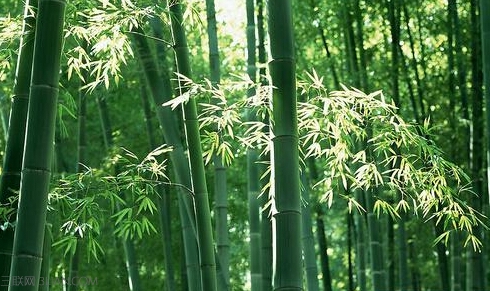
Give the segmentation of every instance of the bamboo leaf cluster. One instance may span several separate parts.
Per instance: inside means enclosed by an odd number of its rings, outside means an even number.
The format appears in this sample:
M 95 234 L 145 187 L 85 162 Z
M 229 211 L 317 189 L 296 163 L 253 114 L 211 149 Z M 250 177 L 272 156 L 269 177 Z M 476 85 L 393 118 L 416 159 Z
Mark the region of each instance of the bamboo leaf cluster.
M 438 223 L 443 223 L 447 230 L 462 230 L 467 232 L 468 243 L 478 247 L 482 244 L 473 235 L 473 227 L 482 224 L 482 215 L 464 203 L 464 199 L 475 194 L 471 190 L 469 176 L 459 167 L 446 159 L 444 154 L 435 143 L 429 118 L 421 126 L 406 122 L 397 112 L 398 108 L 387 100 L 382 91 L 367 94 L 357 89 L 350 89 L 344 86 L 342 91 L 328 91 L 323 84 L 323 78 L 314 71 L 305 73 L 305 79 L 298 82 L 299 90 L 309 99 L 298 104 L 298 116 L 300 132 L 300 149 L 303 153 L 303 159 L 312 158 L 325 160 L 324 170 L 326 174 L 315 186 L 325 193 L 319 199 L 331 206 L 338 195 L 347 200 L 348 208 L 364 212 L 365 208 L 349 193 L 358 189 L 366 190 L 380 188 L 389 190 L 385 196 L 375 198 L 374 210 L 379 215 L 382 211 L 399 218 L 400 214 L 411 211 L 427 220 L 433 219 Z M 273 88 L 253 83 L 245 78 L 237 76 L 235 80 L 213 88 L 208 80 L 198 84 L 186 77 L 186 86 L 192 88 L 182 97 L 178 97 L 163 105 L 175 107 L 191 98 L 197 98 L 203 110 L 200 116 L 200 124 L 209 125 L 222 124 L 220 133 L 224 140 L 217 138 L 218 132 L 201 128 L 205 159 L 214 153 L 222 154 L 219 149 L 226 149 L 225 161 L 241 146 L 232 140 L 236 139 L 243 145 L 261 150 L 261 156 L 270 152 L 271 136 L 263 132 L 268 125 L 260 121 L 248 122 L 240 118 L 244 108 L 250 108 L 264 114 L 271 111 L 268 99 Z M 256 95 L 228 105 L 224 95 L 256 86 Z M 395 197 L 396 190 L 402 194 L 400 198 Z M 218 99 L 219 106 L 209 100 Z M 365 145 L 359 149 L 358 144 Z M 396 203 L 389 202 L 394 198 Z
M 87 240 L 87 253 L 97 260 L 105 252 L 96 238 L 100 235 L 104 217 L 109 215 L 114 225 L 114 234 L 124 239 L 141 238 L 146 235 L 158 232 L 150 219 L 157 211 L 156 201 L 158 197 L 157 186 L 163 183 L 169 183 L 166 171 L 166 160 L 161 161 L 161 156 L 172 150 L 164 145 L 150 152 L 146 157 L 141 159 L 126 149 L 121 149 L 113 154 L 106 162 L 106 166 L 100 169 L 88 168 L 80 173 L 72 174 L 60 179 L 50 193 L 49 202 L 50 211 L 56 212 L 60 215 L 62 236 L 52 245 L 58 249 L 62 249 L 65 255 L 74 253 L 79 239 Z M 122 170 L 115 176 L 109 174 L 115 165 Z M 123 192 L 129 194 L 124 200 L 119 194 Z M 119 209 L 116 204 L 122 205 Z

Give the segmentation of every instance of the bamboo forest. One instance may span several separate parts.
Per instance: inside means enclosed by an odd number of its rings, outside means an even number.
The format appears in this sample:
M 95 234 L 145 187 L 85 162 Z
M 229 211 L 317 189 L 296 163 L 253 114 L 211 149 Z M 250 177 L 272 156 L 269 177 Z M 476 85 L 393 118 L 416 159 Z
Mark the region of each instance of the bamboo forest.
M 490 81 L 490 0 L 164 0 L 0 0 L 0 291 L 90 291 L 101 290 L 270 291 L 490 291 Z

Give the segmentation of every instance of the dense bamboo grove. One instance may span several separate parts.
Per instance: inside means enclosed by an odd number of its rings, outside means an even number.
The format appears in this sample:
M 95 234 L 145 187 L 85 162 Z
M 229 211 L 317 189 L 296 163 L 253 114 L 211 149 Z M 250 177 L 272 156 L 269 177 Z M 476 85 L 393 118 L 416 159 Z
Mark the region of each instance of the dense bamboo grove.
M 0 186 L 0 290 L 264 290 L 423 291 L 427 290 L 482 291 L 488 290 L 488 234 L 489 172 L 490 4 L 489 0 L 408 1 L 392 0 L 372 2 L 361 0 L 302 1 L 224 0 L 146 1 L 110 0 L 68 2 L 48 0 L 22 2 L 3 0 L 0 6 L 0 151 L 2 162 Z

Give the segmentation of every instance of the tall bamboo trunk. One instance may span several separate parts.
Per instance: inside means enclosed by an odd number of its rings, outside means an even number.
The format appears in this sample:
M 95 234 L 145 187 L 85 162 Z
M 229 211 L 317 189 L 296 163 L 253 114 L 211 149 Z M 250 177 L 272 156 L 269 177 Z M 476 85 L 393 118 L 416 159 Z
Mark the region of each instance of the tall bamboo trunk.
M 126 239 L 122 239 L 122 243 L 124 252 L 124 260 L 128 276 L 128 283 L 130 291 L 137 291 L 141 290 L 141 281 L 139 273 L 139 268 L 137 264 L 136 251 L 135 251 L 133 242 L 128 238 Z M 113 146 L 112 128 L 110 120 L 109 112 L 106 100 L 97 95 L 97 103 L 100 115 L 101 125 L 103 132 L 104 141 L 106 148 L 106 150 L 108 153 Z M 117 210 L 119 211 L 121 206 L 118 202 L 116 205 Z M 117 165 L 115 171 L 117 175 L 118 170 L 119 172 Z M 124 193 L 121 193 L 121 196 L 124 196 Z
M 261 290 L 272 290 L 272 227 L 269 209 L 264 209 L 269 199 L 269 193 L 263 193 L 260 199 L 260 234 L 261 238 L 260 245 L 260 253 L 261 285 Z M 264 0 L 256 0 L 257 12 L 257 41 L 258 61 L 260 65 L 259 74 L 259 81 L 262 85 L 266 85 L 266 57 L 265 40 L 264 17 Z M 261 177 L 267 170 L 266 164 L 270 162 L 270 154 L 265 154 L 260 157 L 259 171 Z M 261 187 L 262 189 L 269 181 L 269 175 L 262 178 Z M 267 115 L 262 122 L 267 125 L 269 124 L 269 118 Z M 265 134 L 269 134 L 269 125 L 263 128 Z
M 490 181 L 490 172 L 488 168 L 490 164 L 490 148 L 488 144 L 490 144 L 490 0 L 480 0 L 480 12 L 482 48 L 482 60 L 483 66 L 484 84 L 485 90 L 484 94 L 486 103 L 487 133 L 487 177 L 488 181 Z M 487 195 L 490 195 L 490 183 L 488 183 Z
M 254 291 L 260 290 L 262 277 L 260 265 L 260 243 L 261 239 L 260 234 L 260 209 L 258 197 L 260 193 L 260 176 L 258 170 L 258 150 L 254 148 L 247 149 L 248 195 L 249 217 L 250 239 L 250 262 L 251 284 L 251 290 Z M 247 0 L 246 4 L 247 26 L 246 30 L 247 42 L 247 73 L 250 79 L 255 82 L 257 78 L 256 61 L 256 38 L 255 19 L 254 0 Z M 257 120 L 255 109 L 248 109 L 247 116 L 248 121 L 253 122 Z M 251 97 L 256 94 L 255 89 L 250 88 L 247 93 L 247 97 Z
M 302 183 L 301 193 L 304 206 L 302 209 L 302 231 L 303 253 L 305 265 L 307 288 L 307 290 L 312 291 L 318 291 L 319 289 L 318 271 L 316 255 L 315 250 L 315 240 L 312 228 L 312 219 L 310 195 L 310 188 L 309 181 L 307 177 L 306 169 L 302 169 L 300 176 Z
M 263 193 L 260 199 L 260 271 L 262 280 L 261 285 L 261 290 L 272 290 L 272 221 L 271 223 L 269 208 L 266 208 L 270 197 L 269 192 Z M 266 63 L 267 59 L 266 55 L 265 44 L 264 13 L 264 0 L 256 0 L 257 8 L 257 42 L 258 60 L 260 65 L 259 74 L 259 82 L 263 85 L 267 85 L 266 70 Z M 267 171 L 267 164 L 270 163 L 270 154 L 265 154 L 260 157 L 259 172 L 262 177 Z M 264 134 L 269 134 L 269 116 L 267 115 L 262 122 L 267 125 L 263 128 Z M 261 189 L 270 181 L 270 177 L 267 173 L 261 180 Z
M 371 268 L 373 290 L 386 290 L 386 277 L 383 260 L 383 252 L 382 243 L 380 235 L 380 224 L 376 217 L 373 211 L 374 202 L 373 199 L 373 194 L 372 190 L 365 191 L 366 197 L 366 203 L 367 217 L 369 233 L 369 245 L 371 262 L 372 270 Z
M 348 289 L 349 291 L 353 291 L 355 289 L 354 282 L 354 275 L 353 264 L 352 255 L 353 251 L 352 244 L 353 222 L 353 218 L 352 214 L 349 210 L 346 215 L 347 225 L 347 249 L 348 271 Z
M 212 228 L 204 166 L 197 113 L 197 106 L 194 98 L 190 98 L 187 103 L 183 105 L 185 132 L 189 155 L 189 162 L 191 175 L 192 186 L 195 202 L 196 224 L 201 272 L 202 289 L 212 291 L 217 290 L 217 286 L 216 267 Z M 179 73 L 191 79 L 191 70 L 189 56 L 189 52 L 183 22 L 182 8 L 181 1 L 167 1 L 168 6 L 171 14 L 171 29 L 174 43 L 174 47 L 178 73 Z M 180 93 L 184 93 L 190 88 L 186 88 L 182 80 L 179 80 Z
M 353 21 L 351 13 L 349 4 L 351 0 L 349 0 L 341 9 L 341 17 L 343 17 L 343 21 L 345 42 L 347 55 L 347 70 L 351 79 L 351 80 L 355 87 L 361 88 L 360 74 L 359 72 L 360 68 L 357 54 L 356 45 L 356 39 L 353 26 Z
M 31 13 L 32 9 L 37 7 L 37 1 L 26 1 L 25 6 L 23 25 L 16 70 L 14 93 L 10 112 L 9 125 L 6 142 L 6 146 L 0 183 L 0 204 L 5 204 L 19 191 L 25 135 L 30 85 L 32 68 L 32 62 L 34 43 L 35 16 Z M 4 230 L 0 230 L 0 279 L 9 276 L 12 253 L 14 234 L 14 228 L 10 225 Z M 7 284 L 1 284 L 0 289 L 3 291 L 7 289 Z M 8 223 L 14 223 L 14 215 Z
M 50 179 L 58 95 L 58 87 L 64 23 L 65 1 L 40 0 L 39 2 L 33 58 L 30 94 L 27 118 L 27 123 L 20 190 L 19 205 L 14 239 L 13 252 L 9 284 L 9 290 L 38 290 L 42 260 L 48 197 L 49 183 Z M 28 286 L 16 284 L 15 278 L 33 278 L 33 284 Z
M 317 210 L 316 222 L 317 228 L 317 237 L 319 242 L 318 244 L 320 252 L 320 261 L 321 265 L 322 275 L 323 291 L 332 291 L 332 279 L 330 269 L 329 258 L 327 250 L 328 250 L 327 238 L 325 233 L 325 229 L 323 217 L 324 214 L 320 204 Z
M 441 287 L 444 290 L 450 290 L 450 285 L 449 268 L 447 252 L 446 246 L 442 242 L 438 242 L 436 246 L 438 264 Z M 434 224 L 435 237 L 439 237 L 443 232 L 443 226 L 440 224 Z
M 229 289 L 229 250 L 228 225 L 227 181 L 226 168 L 220 155 L 214 155 L 213 160 L 215 175 L 214 181 L 215 197 L 215 209 L 217 256 L 219 261 L 219 269 L 225 281 L 225 286 L 221 286 L 220 289 L 224 288 Z M 206 11 L 208 23 L 207 30 L 208 34 L 210 73 L 210 79 L 213 86 L 217 86 L 220 82 L 220 77 L 221 73 L 220 66 L 219 49 L 217 33 L 216 13 L 214 0 L 206 0 Z
M 86 153 L 87 145 L 86 132 L 87 98 L 87 91 L 83 88 L 87 81 L 89 77 L 87 70 L 83 70 L 83 79 L 80 80 L 78 96 L 78 110 L 77 114 L 78 124 L 78 130 L 77 159 L 76 170 L 78 174 L 84 171 L 86 164 Z M 70 259 L 69 269 L 69 273 L 68 277 L 70 282 L 72 282 L 73 278 L 78 277 L 79 266 L 80 248 L 80 241 L 78 241 L 76 249 L 74 253 Z M 70 291 L 74 291 L 78 289 L 78 285 L 74 284 L 69 284 L 67 290 Z M 82 48 L 86 53 L 88 49 L 86 41 L 82 41 Z M 79 198 L 77 197 L 73 197 L 74 199 Z
M 333 84 L 334 82 L 334 88 L 340 88 L 340 84 L 338 75 L 333 61 L 332 60 L 332 56 L 327 42 L 327 38 L 323 24 L 323 23 L 315 11 L 315 9 L 317 5 L 315 0 L 310 0 L 310 6 L 315 17 L 314 21 L 318 21 L 318 30 L 326 55 L 327 59 L 331 61 L 329 63 L 330 71 L 331 75 L 332 73 Z
M 162 185 L 157 186 L 157 191 L 159 195 L 158 200 L 159 217 L 162 235 L 162 239 L 165 261 L 165 283 L 168 290 L 175 290 L 176 288 L 174 274 L 174 268 L 172 256 L 172 248 L 171 244 L 172 240 L 171 229 L 171 203 L 170 194 L 167 189 Z M 141 78 L 141 96 L 144 116 L 148 137 L 150 150 L 154 149 L 158 147 L 152 121 L 153 121 L 150 103 L 149 101 L 144 78 Z
M 364 20 L 360 5 L 360 0 L 354 0 L 354 11 L 356 23 L 356 28 L 357 36 L 356 42 L 358 47 L 359 55 L 359 78 L 362 90 L 369 91 L 369 87 L 367 69 L 367 61 L 364 46 L 364 41 L 363 28 Z
M 390 24 L 391 40 L 391 71 L 392 93 L 392 97 L 396 105 L 400 105 L 399 80 L 399 57 L 398 50 L 399 52 L 400 34 L 400 19 L 399 6 L 396 0 L 390 0 L 388 6 L 388 16 Z
M 395 279 L 396 281 L 395 274 L 395 240 L 394 225 L 394 221 L 392 217 L 388 215 L 387 217 L 387 238 L 386 242 L 387 246 L 386 251 L 387 249 L 387 256 L 386 260 L 387 266 L 387 291 L 395 291 Z
M 251 284 L 251 291 L 261 290 L 261 280 L 262 280 L 260 264 L 260 244 L 261 240 L 260 233 L 260 228 L 259 203 L 258 196 L 260 192 L 257 160 L 257 156 L 256 150 L 250 149 L 247 152 L 248 189 L 249 220 L 250 234 L 250 262 Z
M 423 87 L 418 67 L 418 62 L 416 57 L 415 44 L 414 38 L 412 32 L 410 25 L 410 15 L 408 11 L 407 5 L 407 1 L 405 0 L 401 4 L 405 20 L 406 30 L 408 37 L 410 46 L 411 56 L 411 60 L 410 64 L 415 77 L 415 80 L 417 91 L 418 108 L 420 108 L 420 114 L 416 114 L 416 120 L 420 121 L 426 117 L 425 108 L 423 100 L 424 90 L 423 92 Z M 423 53 L 422 56 L 423 59 Z
M 51 224 L 47 223 L 45 229 L 44 241 L 43 246 L 43 258 L 45 258 L 42 262 L 41 269 L 39 287 L 39 291 L 49 291 L 50 287 L 49 281 L 50 275 L 50 259 L 52 239 L 51 226 Z
M 193 206 L 193 201 L 191 195 L 186 189 L 191 189 L 191 180 L 189 170 L 189 166 L 184 152 L 184 148 L 180 138 L 181 134 L 178 126 L 176 112 L 161 104 L 171 100 L 172 92 L 169 76 L 162 72 L 162 77 L 160 78 L 156 63 L 152 55 L 147 39 L 145 38 L 142 29 L 134 37 L 136 49 L 144 72 L 145 78 L 150 89 L 154 104 L 156 108 L 158 121 L 164 137 L 165 143 L 174 149 L 169 154 L 170 158 L 175 174 L 177 182 L 185 187 L 178 196 L 179 206 L 179 212 L 182 224 L 186 271 L 188 287 L 190 291 L 201 290 L 201 279 L 197 246 L 196 235 L 195 216 Z
M 359 287 L 359 291 L 367 291 L 366 282 L 366 260 L 367 256 L 366 249 L 366 225 L 365 220 L 362 214 L 355 210 L 354 217 L 355 221 L 355 225 L 356 259 L 356 272 L 357 284 Z M 364 199 L 362 190 L 356 189 L 354 194 L 355 198 L 360 205 L 366 205 L 363 202 Z
M 471 67 L 472 77 L 471 81 L 472 87 L 472 113 L 471 124 L 472 128 L 471 135 L 471 173 L 473 184 L 473 191 L 478 195 L 473 195 L 470 199 L 470 205 L 476 210 L 482 212 L 484 201 L 488 194 L 483 192 L 483 139 L 484 134 L 483 121 L 483 93 L 482 58 L 482 49 L 480 41 L 481 32 L 484 28 L 479 25 L 482 18 L 478 19 L 478 0 L 470 0 L 471 31 Z M 486 279 L 484 267 L 483 253 L 480 253 L 468 248 L 467 259 L 467 277 L 466 282 L 467 291 L 486 290 Z M 477 238 L 483 239 L 483 234 L 481 226 L 476 226 L 474 233 Z
M 274 195 L 272 219 L 273 239 L 273 286 L 274 290 L 303 290 L 301 230 L 301 204 L 299 174 L 298 132 L 297 123 L 295 61 L 294 56 L 294 45 L 291 0 L 271 0 L 268 2 L 270 49 L 272 58 L 269 65 L 273 89 L 272 105 L 273 111 L 273 150 L 272 167 L 274 174 Z
M 470 120 L 468 101 L 467 74 L 467 70 L 465 62 L 466 57 L 463 51 L 463 47 L 464 43 L 462 39 L 461 33 L 461 29 L 458 12 L 458 6 L 456 0 L 450 0 L 454 2 L 454 9 L 451 10 L 452 14 L 452 18 L 454 35 L 454 46 L 455 58 L 457 70 L 458 84 L 460 91 L 460 96 L 462 116 L 463 120 Z M 469 162 L 470 158 L 470 126 L 467 124 L 465 124 L 463 134 L 465 142 L 466 161 Z

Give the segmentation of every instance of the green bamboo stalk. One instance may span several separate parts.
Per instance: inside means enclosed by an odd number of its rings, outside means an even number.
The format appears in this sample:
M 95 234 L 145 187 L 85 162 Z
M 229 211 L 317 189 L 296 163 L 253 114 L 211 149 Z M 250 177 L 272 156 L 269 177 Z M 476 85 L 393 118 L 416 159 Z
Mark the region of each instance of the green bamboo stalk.
M 7 96 L 0 94 L 0 103 L 4 109 L 0 110 L 0 120 L 2 128 L 3 136 L 3 141 L 5 142 L 7 141 L 8 133 L 8 128 L 9 126 L 8 121 L 6 104 L 7 102 Z
M 136 251 L 134 247 L 134 243 L 128 239 L 123 240 L 123 248 L 125 256 L 126 270 L 127 268 L 128 276 L 129 290 L 133 291 L 137 291 L 142 290 L 141 285 L 141 281 L 139 273 L 139 267 L 137 263 Z
M 247 152 L 248 189 L 249 220 L 250 234 L 250 262 L 251 284 L 251 291 L 261 290 L 261 285 L 262 277 L 260 265 L 260 246 L 261 238 L 260 234 L 259 205 L 258 196 L 260 192 L 257 159 L 258 156 L 256 150 L 250 149 Z
M 357 284 L 359 287 L 359 291 L 367 291 L 366 282 L 366 256 L 367 258 L 366 249 L 366 230 L 365 220 L 363 216 L 357 210 L 354 214 L 355 225 L 356 257 L 356 264 Z M 360 205 L 366 205 L 363 202 L 363 192 L 359 189 L 355 189 L 354 194 L 355 198 Z
M 455 8 L 451 10 L 452 12 L 452 20 L 454 27 L 454 38 L 455 42 L 454 49 L 456 56 L 458 83 L 460 89 L 462 118 L 465 120 L 470 120 L 470 116 L 468 102 L 467 74 L 466 61 L 466 56 L 463 52 L 463 48 L 464 42 L 461 35 L 462 31 L 459 18 L 457 1 L 455 0 L 454 4 Z M 464 139 L 465 149 L 462 151 L 466 153 L 465 157 L 467 165 L 470 160 L 470 142 L 471 129 L 469 124 L 465 122 L 464 127 L 464 131 L 462 135 Z
M 128 274 L 128 283 L 130 291 L 137 291 L 141 290 L 141 282 L 139 273 L 139 269 L 137 263 L 136 253 L 133 242 L 129 239 L 122 239 L 126 269 Z M 98 95 L 96 99 L 99 111 L 104 141 L 106 147 L 106 151 L 109 152 L 114 145 L 112 133 L 112 128 L 110 119 L 109 112 L 106 100 Z M 118 212 L 121 207 L 119 203 L 116 203 L 116 208 Z M 117 165 L 115 171 L 117 175 L 118 170 L 119 172 Z M 119 195 L 124 196 L 124 192 Z
M 214 180 L 215 190 L 215 211 L 217 255 L 219 262 L 221 274 L 224 278 L 226 286 L 221 286 L 220 289 L 230 289 L 229 282 L 229 250 L 228 225 L 227 219 L 228 215 L 226 168 L 220 155 L 215 155 L 213 158 L 215 176 Z M 209 48 L 210 80 L 213 86 L 217 86 L 220 82 L 220 77 L 221 73 L 220 66 L 219 49 L 217 33 L 216 13 L 214 0 L 206 0 L 207 29 Z
M 327 41 L 327 39 L 323 23 L 319 17 L 318 12 L 314 9 L 318 6 L 317 5 L 315 0 L 310 0 L 310 5 L 312 13 L 315 18 L 314 20 L 317 21 L 318 25 L 318 30 L 324 49 L 325 49 L 326 57 L 330 60 L 329 64 L 330 70 L 331 75 L 332 73 L 333 84 L 334 82 L 334 88 L 340 88 L 340 84 L 338 76 L 337 71 L 334 64 Z
M 50 259 L 52 239 L 51 224 L 47 223 L 45 228 L 45 232 L 43 246 L 43 259 L 41 267 L 40 279 L 39 284 L 39 291 L 49 291 L 50 265 Z M 75 285 L 74 283 L 69 285 Z
M 401 290 L 409 291 L 410 289 L 409 269 L 408 264 L 408 254 L 407 256 L 408 247 L 405 224 L 407 217 L 407 213 L 401 213 L 400 216 L 401 216 L 398 222 L 397 237 L 397 242 L 399 250 L 399 285 Z
M 268 209 L 265 209 L 269 199 L 269 193 L 263 193 L 260 198 L 261 211 L 260 212 L 260 247 L 261 245 L 260 254 L 261 263 L 260 261 L 261 277 L 261 290 L 272 290 L 272 227 Z M 261 65 L 259 71 L 259 79 L 261 84 L 266 85 L 266 65 L 265 35 L 264 22 L 264 4 L 263 0 L 256 0 L 257 12 L 257 41 L 258 61 Z M 267 170 L 267 166 L 266 164 L 270 162 L 270 158 L 269 154 L 265 154 L 260 157 L 259 172 L 263 175 Z M 269 175 L 266 175 L 261 182 L 261 189 L 269 182 Z M 269 127 L 268 126 L 264 127 L 264 134 L 269 134 Z M 263 121 L 265 124 L 269 124 L 268 115 Z
M 161 77 L 147 41 L 142 30 L 138 30 L 134 37 L 135 46 L 142 66 L 147 84 L 150 89 L 153 100 L 155 106 L 160 127 L 164 136 L 165 143 L 173 149 L 169 154 L 172 166 L 173 166 L 177 182 L 185 188 L 178 197 L 179 205 L 179 213 L 181 218 L 185 255 L 187 281 L 189 290 L 192 291 L 201 290 L 201 286 L 199 262 L 196 238 L 196 233 L 195 218 L 193 208 L 193 202 L 187 190 L 191 188 L 191 180 L 189 170 L 189 166 L 184 151 L 183 145 L 180 139 L 180 131 L 178 127 L 176 112 L 171 110 L 169 106 L 162 106 L 162 104 L 170 100 L 172 95 L 172 90 L 169 77 L 164 69 Z
M 348 271 L 348 289 L 349 291 L 353 291 L 355 289 L 354 284 L 353 264 L 352 259 L 352 244 L 353 220 L 353 216 L 351 212 L 347 211 L 346 219 L 347 221 L 347 249 Z
M 200 258 L 202 289 L 212 291 L 217 290 L 216 266 L 213 242 L 213 238 L 207 188 L 205 176 L 204 163 L 202 155 L 199 127 L 199 122 L 197 116 L 197 108 L 195 99 L 191 98 L 183 107 L 184 117 L 185 132 L 189 155 L 189 162 L 192 179 L 192 189 L 194 194 L 195 204 L 197 236 Z M 171 27 L 178 73 L 179 73 L 191 79 L 191 70 L 189 58 L 189 50 L 187 44 L 186 36 L 183 24 L 182 6 L 181 1 L 166 1 L 171 15 Z M 182 94 L 188 89 L 184 85 L 179 79 L 179 86 Z
M 472 109 L 473 114 L 471 120 L 472 125 L 471 140 L 471 174 L 473 191 L 478 195 L 473 195 L 470 199 L 470 205 L 477 211 L 482 211 L 485 197 L 483 194 L 483 179 L 482 175 L 483 171 L 483 138 L 484 134 L 483 97 L 482 52 L 482 43 L 480 43 L 480 38 L 483 34 L 484 28 L 487 32 L 489 28 L 480 27 L 482 17 L 478 18 L 478 0 L 470 0 L 471 40 L 471 65 L 472 77 L 471 81 Z M 466 286 L 468 291 L 479 290 L 485 290 L 486 286 L 485 265 L 482 254 L 468 248 L 467 257 L 467 273 Z M 475 226 L 474 234 L 480 241 L 483 237 L 483 232 L 481 226 Z
M 16 70 L 14 92 L 10 114 L 5 153 L 0 184 L 0 204 L 6 204 L 10 198 L 16 195 L 19 190 L 21 174 L 27 116 L 29 95 L 29 90 L 32 68 L 32 60 L 34 44 L 35 18 L 32 11 L 37 8 L 37 1 L 26 1 L 24 15 L 23 25 Z M 14 234 L 14 228 L 10 225 L 4 230 L 0 230 L 0 279 L 9 276 L 12 253 Z M 5 291 L 8 286 L 0 286 L 0 290 Z M 13 223 L 15 216 L 8 223 Z
M 387 254 L 386 258 L 387 268 L 387 290 L 395 291 L 395 279 L 396 281 L 395 274 L 395 241 L 394 222 L 393 217 L 387 215 L 387 233 L 386 246 Z
M 292 0 L 270 0 L 268 4 L 270 49 L 272 59 L 269 64 L 272 83 L 274 88 L 272 100 L 273 116 L 273 153 L 272 166 L 274 174 L 274 206 L 272 215 L 273 241 L 273 290 L 303 290 L 302 265 L 301 222 L 301 199 L 300 194 L 298 138 L 296 99 L 296 85 L 292 12 Z
M 450 242 L 451 252 L 451 291 L 463 291 L 462 281 L 463 277 L 463 262 L 461 254 L 463 251 L 461 247 L 462 242 L 461 232 L 455 232 Z
M 327 250 L 328 250 L 327 238 L 325 232 L 325 228 L 323 218 L 324 213 L 320 205 L 317 209 L 317 215 L 316 219 L 317 229 L 317 237 L 319 242 L 318 245 L 319 246 L 321 263 L 323 290 L 326 291 L 332 291 L 332 280 L 330 271 L 330 267 L 328 254 Z
M 300 176 L 302 183 L 301 194 L 304 205 L 301 212 L 302 220 L 302 231 L 303 253 L 305 265 L 307 288 L 307 290 L 312 291 L 319 291 L 318 271 L 317 262 L 315 251 L 315 241 L 312 228 L 312 215 L 311 210 L 310 191 L 309 193 L 310 186 L 308 178 L 307 179 L 306 169 L 302 169 Z
M 271 222 L 269 209 L 264 209 L 267 204 L 269 197 L 268 193 L 263 193 L 260 198 L 260 205 L 262 205 L 261 211 L 260 224 L 260 258 L 261 282 L 261 286 L 260 290 L 272 290 L 272 226 Z M 264 163 L 259 166 L 261 174 L 265 171 L 267 167 Z M 269 162 L 268 156 L 261 158 L 261 162 Z M 262 179 L 268 181 L 269 176 L 267 176 Z M 262 188 L 264 186 L 265 182 L 264 181 L 261 185 Z
M 53 153 L 53 148 L 58 92 L 59 75 L 63 36 L 65 1 L 39 0 L 34 48 L 29 105 L 28 109 L 25 148 L 23 159 L 19 204 L 14 240 L 12 261 L 9 284 L 9 290 L 38 290 L 41 267 L 45 228 L 49 182 L 51 174 L 51 164 Z M 32 285 L 27 286 L 18 284 L 14 279 L 30 277 L 33 281 Z
M 437 255 L 439 272 L 440 278 L 441 286 L 443 290 L 450 290 L 450 283 L 449 270 L 448 257 L 446 253 L 446 249 L 445 245 L 441 242 L 439 242 L 436 246 Z M 434 225 L 435 236 L 438 237 L 443 233 L 443 226 L 440 224 L 436 224 L 438 225 Z
M 358 47 L 359 55 L 359 63 L 360 67 L 359 74 L 360 74 L 359 79 L 361 83 L 362 89 L 369 92 L 369 87 L 367 69 L 367 62 L 365 54 L 364 44 L 364 40 L 363 27 L 364 21 L 362 13 L 360 6 L 360 0 L 354 0 L 354 14 L 357 25 L 356 26 L 357 37 L 356 42 Z M 396 42 L 397 44 L 400 42 Z M 396 39 L 393 40 L 396 41 Z M 392 2 L 394 1 L 389 1 Z
M 343 5 L 341 10 L 341 14 L 344 20 L 343 22 L 344 28 L 344 34 L 346 46 L 347 56 L 347 64 L 348 72 L 352 79 L 354 86 L 361 89 L 360 71 L 360 67 L 357 54 L 356 45 L 356 39 L 353 27 L 353 21 L 352 16 L 350 10 L 349 0 Z
M 400 58 L 401 72 L 403 72 L 403 76 L 405 80 L 405 84 L 406 84 L 410 101 L 411 104 L 415 122 L 417 124 L 423 124 L 420 120 L 420 116 L 421 116 L 419 111 L 418 106 L 416 99 L 414 87 L 412 83 L 412 76 L 410 75 L 409 66 L 407 63 L 406 58 L 400 45 L 398 48 Z
M 400 19 L 399 6 L 396 0 L 390 0 L 388 4 L 388 16 L 390 24 L 391 40 L 391 71 L 392 93 L 392 97 L 395 104 L 400 105 L 399 79 L 399 58 L 398 49 L 400 41 Z
M 87 98 L 87 92 L 82 88 L 86 83 L 89 77 L 87 70 L 83 70 L 83 79 L 80 80 L 78 96 L 78 110 L 77 114 L 78 124 L 78 130 L 77 159 L 76 169 L 77 173 L 81 173 L 85 170 L 85 166 L 87 162 L 86 156 L 87 144 L 86 134 L 87 104 L 86 100 Z M 72 278 L 78 277 L 79 266 L 80 248 L 80 241 L 79 241 L 76 248 L 74 253 L 70 260 L 69 271 L 68 279 L 70 283 L 72 280 Z M 78 289 L 78 285 L 74 284 L 68 284 L 68 291 L 74 291 Z M 82 45 L 84 51 L 88 51 L 87 43 L 83 40 Z M 73 197 L 74 199 L 79 198 L 77 197 Z
M 418 62 L 416 57 L 415 44 L 414 40 L 410 26 L 410 15 L 407 6 L 407 1 L 402 1 L 402 6 L 405 22 L 411 53 L 411 58 L 410 65 L 414 74 L 417 91 L 418 106 L 414 106 L 414 108 L 420 108 L 420 115 L 417 110 L 415 119 L 419 121 L 426 117 L 425 108 L 423 101 L 423 85 L 420 76 L 418 68 Z M 400 55 L 403 56 L 403 54 L 400 46 Z
M 376 217 L 375 213 L 373 212 L 373 208 L 374 204 L 373 197 L 374 194 L 372 190 L 365 191 L 366 206 L 369 235 L 369 243 L 371 263 L 372 283 L 374 290 L 386 290 L 386 276 L 383 261 L 383 252 L 382 243 L 380 235 L 380 224 Z
M 415 239 L 411 238 L 408 242 L 408 253 L 410 261 L 412 262 L 410 270 L 411 272 L 412 290 L 415 291 L 420 291 L 421 289 L 420 275 L 418 270 L 416 266 L 417 264 L 417 256 L 414 249 L 414 243 Z
M 165 281 L 168 290 L 176 290 L 176 286 L 174 276 L 174 269 L 172 259 L 172 252 L 171 245 L 172 237 L 171 232 L 170 195 L 163 185 L 157 185 L 157 191 L 159 195 L 158 200 L 158 206 L 160 223 L 162 235 L 162 239 L 165 261 Z M 147 92 L 144 78 L 141 78 L 141 96 L 144 116 L 148 137 L 150 150 L 154 149 L 158 147 L 152 122 L 152 114 Z
M 248 195 L 249 216 L 250 238 L 250 259 L 251 289 L 253 291 L 260 290 L 262 277 L 260 265 L 260 213 L 258 196 L 260 192 L 258 165 L 258 150 L 253 148 L 247 149 Z M 247 44 L 247 72 L 250 79 L 255 82 L 257 77 L 256 62 L 256 38 L 254 0 L 247 0 L 246 4 L 247 26 L 246 30 Z M 253 122 L 257 120 L 255 110 L 251 109 L 247 112 L 247 117 L 248 121 Z M 251 97 L 255 95 L 255 89 L 252 88 L 247 91 L 247 97 Z
M 480 12 L 482 48 L 482 61 L 483 65 L 484 85 L 485 90 L 484 93 L 486 104 L 487 131 L 487 145 L 490 140 L 490 75 L 490 0 L 480 0 Z M 490 147 L 487 146 L 487 177 L 490 178 Z M 490 196 L 490 183 L 488 183 L 488 187 L 487 191 Z

